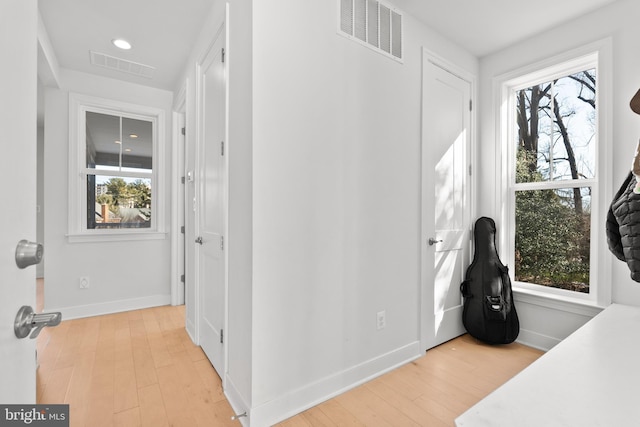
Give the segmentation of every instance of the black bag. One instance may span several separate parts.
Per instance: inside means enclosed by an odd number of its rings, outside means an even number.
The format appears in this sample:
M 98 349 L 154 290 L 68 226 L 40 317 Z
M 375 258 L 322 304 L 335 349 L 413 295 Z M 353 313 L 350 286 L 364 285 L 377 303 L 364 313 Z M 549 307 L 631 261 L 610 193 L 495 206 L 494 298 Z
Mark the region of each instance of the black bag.
M 477 220 L 474 228 L 475 248 L 474 259 L 466 271 L 465 280 L 461 285 L 461 292 L 464 298 L 463 313 L 463 323 L 469 334 L 478 339 L 493 344 L 507 344 L 515 341 L 519 333 L 519 321 L 513 301 L 512 289 L 507 267 L 501 263 L 495 245 L 495 239 L 496 229 L 494 219 L 483 217 Z

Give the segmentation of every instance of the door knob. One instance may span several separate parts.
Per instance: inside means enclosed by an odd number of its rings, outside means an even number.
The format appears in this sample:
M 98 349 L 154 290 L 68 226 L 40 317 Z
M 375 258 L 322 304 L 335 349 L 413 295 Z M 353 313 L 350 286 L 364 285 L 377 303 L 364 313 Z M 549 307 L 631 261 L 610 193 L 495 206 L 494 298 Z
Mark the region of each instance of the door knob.
M 195 240 L 195 242 L 201 245 L 203 244 L 203 240 L 202 237 L 197 237 Z
M 19 268 L 23 269 L 31 265 L 35 265 L 40 263 L 42 259 L 43 253 L 43 245 L 34 242 L 30 242 L 26 240 L 20 240 L 16 248 L 15 257 L 16 263 Z
M 36 314 L 31 306 L 22 306 L 17 313 L 14 324 L 14 332 L 17 338 L 21 339 L 26 337 L 30 334 L 30 339 L 35 339 L 46 325 L 47 326 L 51 327 L 59 325 L 62 319 L 61 312 L 45 313 Z
M 442 239 L 437 239 L 430 237 L 428 240 L 428 244 L 431 246 L 443 241 Z

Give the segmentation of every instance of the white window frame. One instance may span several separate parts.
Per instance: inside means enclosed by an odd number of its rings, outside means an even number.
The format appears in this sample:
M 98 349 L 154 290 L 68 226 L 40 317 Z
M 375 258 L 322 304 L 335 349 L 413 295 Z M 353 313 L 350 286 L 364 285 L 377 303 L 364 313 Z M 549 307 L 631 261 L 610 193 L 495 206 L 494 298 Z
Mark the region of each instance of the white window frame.
M 515 91 L 591 68 L 596 68 L 597 89 L 596 106 L 596 153 L 595 179 L 585 180 L 565 180 L 552 186 L 567 188 L 591 186 L 592 190 L 591 205 L 590 290 L 589 294 L 515 281 L 514 270 L 510 271 L 516 298 L 536 304 L 574 310 L 577 306 L 605 307 L 611 303 L 611 258 L 607 248 L 604 226 L 607 202 L 611 197 L 611 172 L 610 163 L 612 144 L 611 122 L 612 64 L 612 48 L 610 39 L 605 39 L 518 69 L 494 79 L 496 98 L 498 149 L 502 172 L 499 176 L 497 206 L 503 230 L 498 243 L 501 255 L 509 265 L 514 265 L 515 233 L 515 171 L 513 165 L 515 157 Z M 539 189 L 535 183 L 518 184 L 518 189 Z
M 157 108 L 128 103 L 74 93 L 69 94 L 69 193 L 68 236 L 69 242 L 82 242 L 161 239 L 166 238 L 164 211 L 164 181 L 163 176 L 165 133 L 164 110 Z M 86 167 L 86 111 L 148 121 L 152 123 L 154 139 L 153 144 L 152 175 L 144 174 L 146 178 L 151 178 L 152 192 L 152 207 L 151 228 L 88 229 L 86 222 L 87 201 L 86 199 L 87 175 L 94 174 L 95 169 Z M 143 177 L 141 174 L 118 172 L 117 176 Z M 113 175 L 113 172 L 105 171 L 104 175 Z

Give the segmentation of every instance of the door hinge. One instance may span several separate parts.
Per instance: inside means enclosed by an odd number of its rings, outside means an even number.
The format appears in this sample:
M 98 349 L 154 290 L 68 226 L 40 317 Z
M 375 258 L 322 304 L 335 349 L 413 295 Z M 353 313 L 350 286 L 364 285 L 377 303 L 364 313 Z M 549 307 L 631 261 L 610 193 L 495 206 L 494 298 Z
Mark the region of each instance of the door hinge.
M 472 101 L 470 98 L 469 103 L 469 110 L 472 111 Z
M 220 331 L 220 343 L 223 344 L 224 342 L 224 331 L 222 328 Z
M 181 133 L 183 136 L 186 135 L 186 127 L 182 127 L 181 132 Z
M 224 236 L 221 236 L 220 241 L 220 249 L 223 250 L 224 250 Z
M 221 141 L 221 156 L 224 156 L 225 152 L 225 146 L 224 141 Z
M 183 283 L 185 283 L 185 276 L 183 273 L 180 278 L 180 281 Z
M 185 226 L 183 226 L 185 225 L 181 226 L 181 233 L 184 234 L 185 234 Z
M 181 183 L 184 184 L 185 184 L 185 180 L 186 181 L 184 176 L 182 177 L 181 178 Z
M 469 165 L 468 168 L 468 172 L 470 177 L 472 174 L 472 165 Z
M 221 50 L 221 62 L 224 63 L 225 61 L 225 50 L 223 47 Z

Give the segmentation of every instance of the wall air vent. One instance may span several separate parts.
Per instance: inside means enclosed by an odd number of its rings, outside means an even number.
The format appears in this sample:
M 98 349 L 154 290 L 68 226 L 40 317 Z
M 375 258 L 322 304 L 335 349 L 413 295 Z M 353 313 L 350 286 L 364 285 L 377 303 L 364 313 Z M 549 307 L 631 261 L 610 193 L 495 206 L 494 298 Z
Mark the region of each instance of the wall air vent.
M 397 60 L 402 61 L 403 50 L 402 13 L 376 0 L 338 0 L 340 7 L 339 33 L 366 46 Z
M 94 65 L 127 73 L 132 74 L 151 79 L 155 73 L 155 68 L 150 66 L 126 60 L 101 53 L 90 51 L 91 64 Z

